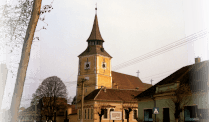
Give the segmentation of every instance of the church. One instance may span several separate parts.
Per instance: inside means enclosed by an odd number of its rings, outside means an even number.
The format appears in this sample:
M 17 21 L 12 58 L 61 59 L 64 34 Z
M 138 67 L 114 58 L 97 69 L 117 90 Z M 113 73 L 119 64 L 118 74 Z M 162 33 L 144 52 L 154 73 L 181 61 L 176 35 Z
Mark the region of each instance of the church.
M 87 122 L 112 121 L 110 115 L 110 111 L 117 111 L 121 112 L 121 122 L 126 120 L 137 122 L 138 110 L 137 111 L 138 106 L 137 99 L 134 99 L 134 97 L 152 86 L 151 84 L 147 84 L 142 82 L 138 77 L 120 73 L 111 70 L 111 62 L 112 56 L 106 52 L 103 46 L 104 41 L 100 33 L 97 15 L 96 13 L 93 24 L 93 27 L 89 37 L 87 40 L 88 45 L 86 49 L 78 56 L 79 60 L 78 72 L 77 87 L 76 95 L 77 99 L 76 110 L 77 108 L 77 114 L 71 114 L 67 117 L 72 121 L 81 121 L 81 107 L 82 89 L 81 81 L 85 78 L 83 93 L 84 93 L 83 116 L 83 122 Z

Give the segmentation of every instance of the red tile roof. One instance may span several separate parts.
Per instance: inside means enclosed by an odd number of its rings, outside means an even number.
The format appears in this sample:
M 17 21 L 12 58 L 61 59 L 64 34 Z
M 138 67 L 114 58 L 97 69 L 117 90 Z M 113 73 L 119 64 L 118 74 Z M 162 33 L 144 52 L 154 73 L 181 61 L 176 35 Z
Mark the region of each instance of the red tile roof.
M 106 93 L 104 90 L 104 88 L 101 89 L 97 89 L 92 92 L 83 99 L 86 100 L 92 100 L 107 101 L 116 101 L 131 102 L 137 102 L 137 100 L 133 98 L 137 95 L 143 91 L 134 90 L 130 90 L 116 89 L 106 89 Z
M 177 82 L 175 81 L 180 81 L 178 82 L 183 83 L 190 84 L 192 92 L 193 91 L 198 91 L 196 90 L 205 91 L 209 90 L 208 81 L 209 83 L 209 76 L 208 78 L 209 70 L 209 61 L 205 61 L 196 64 L 190 65 L 183 67 L 164 79 L 148 89 L 135 97 L 137 98 L 150 97 L 155 94 L 157 84 L 158 85 L 162 85 Z
M 112 71 L 112 84 L 113 88 L 117 88 L 118 85 L 118 89 L 136 89 L 138 86 L 138 90 L 140 91 L 143 91 L 152 86 L 153 85 L 144 83 L 137 77 L 129 75 L 116 72 Z

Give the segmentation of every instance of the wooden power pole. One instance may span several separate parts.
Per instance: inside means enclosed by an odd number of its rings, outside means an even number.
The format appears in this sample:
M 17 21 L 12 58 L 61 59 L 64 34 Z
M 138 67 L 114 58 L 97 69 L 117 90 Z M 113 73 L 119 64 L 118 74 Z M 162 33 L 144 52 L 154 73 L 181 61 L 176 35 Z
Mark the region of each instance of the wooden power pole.
M 18 120 L 18 112 L 20 105 L 23 90 L 25 81 L 26 73 L 28 66 L 30 56 L 31 48 L 33 41 L 34 34 L 36 29 L 36 25 L 37 25 L 39 19 L 41 6 L 42 0 L 33 0 L 33 9 L 32 9 L 30 21 L 27 28 L 26 35 L 24 39 L 22 51 L 21 57 L 18 70 L 17 77 L 13 94 L 12 99 L 10 110 L 12 117 L 10 121 L 13 122 L 17 122 Z
M 82 79 L 81 81 L 82 85 L 81 90 L 82 94 L 81 103 L 81 122 L 83 122 L 83 112 L 84 98 L 84 83 L 86 80 L 87 79 Z

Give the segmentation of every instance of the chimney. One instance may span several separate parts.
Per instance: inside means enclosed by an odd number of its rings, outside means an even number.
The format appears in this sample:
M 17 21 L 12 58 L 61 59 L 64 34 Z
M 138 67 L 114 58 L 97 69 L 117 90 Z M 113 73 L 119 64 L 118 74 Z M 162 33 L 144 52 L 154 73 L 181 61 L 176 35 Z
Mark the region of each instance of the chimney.
M 195 58 L 195 64 L 198 63 L 202 62 L 201 61 L 200 57 L 196 57 L 198 58 Z
M 195 71 L 199 71 L 199 63 L 201 62 L 200 57 L 196 57 L 198 58 L 195 58 Z
M 106 87 L 104 87 L 104 92 L 106 92 Z

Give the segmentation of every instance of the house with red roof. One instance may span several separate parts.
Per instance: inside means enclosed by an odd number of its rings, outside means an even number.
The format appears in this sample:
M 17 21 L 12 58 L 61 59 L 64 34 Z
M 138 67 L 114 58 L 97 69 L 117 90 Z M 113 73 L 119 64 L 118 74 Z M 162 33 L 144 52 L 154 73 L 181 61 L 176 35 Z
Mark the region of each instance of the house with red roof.
M 209 97 L 208 91 L 209 89 L 209 61 L 205 61 L 201 62 L 199 57 L 195 59 L 195 64 L 189 65 L 181 68 L 173 73 L 172 74 L 148 89 L 139 94 L 134 98 L 138 98 L 138 119 L 145 122 L 151 122 L 155 120 L 162 122 L 182 121 L 187 122 L 207 122 L 209 119 L 209 103 L 208 105 Z M 154 114 L 155 108 L 157 114 Z

